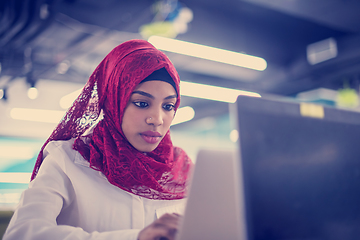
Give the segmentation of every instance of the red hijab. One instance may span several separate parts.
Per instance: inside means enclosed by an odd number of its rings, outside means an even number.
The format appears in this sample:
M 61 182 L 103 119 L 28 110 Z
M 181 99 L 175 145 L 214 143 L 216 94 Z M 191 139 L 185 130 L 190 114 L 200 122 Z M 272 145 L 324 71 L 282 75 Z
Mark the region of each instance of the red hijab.
M 177 109 L 180 103 L 180 94 L 179 87 L 180 79 L 176 70 L 166 55 L 144 40 L 130 40 L 119 45 L 108 54 L 98 66 L 90 77 L 79 96 L 75 101 L 62 120 L 45 143 L 38 156 L 31 179 L 35 178 L 43 159 L 43 150 L 49 141 L 60 140 L 68 140 L 76 137 L 73 148 L 80 153 L 84 158 L 90 162 L 90 167 L 103 173 L 111 184 L 139 196 L 151 199 L 180 199 L 185 196 L 188 174 L 192 165 L 191 161 L 183 150 L 172 145 L 169 130 L 156 149 L 146 154 L 135 149 L 127 140 L 121 128 L 123 115 L 131 94 L 137 85 L 154 71 L 165 68 L 175 83 L 175 89 L 178 95 L 175 110 Z M 93 133 L 85 137 L 81 135 L 94 124 L 103 110 L 104 118 L 93 128 Z

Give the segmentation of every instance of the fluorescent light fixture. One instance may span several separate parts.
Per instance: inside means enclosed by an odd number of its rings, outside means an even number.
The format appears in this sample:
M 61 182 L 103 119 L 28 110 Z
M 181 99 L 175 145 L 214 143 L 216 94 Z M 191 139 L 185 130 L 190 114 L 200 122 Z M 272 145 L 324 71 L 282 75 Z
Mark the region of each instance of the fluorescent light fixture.
M 179 124 L 184 122 L 189 121 L 193 119 L 195 115 L 195 112 L 193 108 L 189 106 L 185 106 L 187 107 L 178 108 L 176 114 L 173 120 L 171 125 L 174 125 Z
M 64 109 L 68 109 L 72 104 L 75 100 L 80 94 L 82 90 L 82 89 L 83 88 L 79 89 L 71 93 L 66 95 L 60 99 L 60 106 Z
M 22 183 L 27 184 L 30 182 L 31 174 L 32 173 L 14 172 L 1 172 L 0 175 L 0 182 L 3 183 Z
M 236 102 L 238 96 L 241 95 L 249 96 L 254 97 L 261 97 L 261 95 L 257 93 L 253 92 L 226 88 L 208 85 L 196 83 L 181 81 L 181 95 L 186 96 L 205 99 L 230 103 L 232 103 Z
M 333 38 L 329 38 L 312 44 L 307 45 L 307 59 L 310 64 L 313 65 L 317 64 L 322 62 L 336 57 L 338 52 L 337 47 L 337 43 L 335 39 Z
M 65 113 L 65 111 L 50 110 L 38 109 L 18 108 L 12 108 L 10 112 L 10 116 L 14 119 L 19 120 L 33 121 L 37 122 L 52 123 L 59 123 Z
M 238 66 L 255 70 L 262 71 L 267 68 L 267 62 L 262 58 L 250 55 L 217 48 L 188 42 L 164 37 L 156 36 L 152 36 L 147 40 L 157 48 L 161 50 L 172 52 L 185 55 L 199 58 L 228 64 Z
M 0 204 L 18 204 L 21 196 L 21 193 L 0 193 Z
M 19 146 L 15 146 L 3 145 L 5 146 L 0 146 L 0 159 L 7 159 L 26 160 L 31 159 L 34 155 L 34 150 L 30 147 Z

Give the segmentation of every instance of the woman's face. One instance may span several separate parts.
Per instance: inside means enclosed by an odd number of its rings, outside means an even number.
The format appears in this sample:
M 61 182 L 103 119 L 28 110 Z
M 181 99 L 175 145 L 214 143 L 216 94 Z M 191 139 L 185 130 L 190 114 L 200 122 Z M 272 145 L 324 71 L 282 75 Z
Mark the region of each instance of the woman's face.
M 144 152 L 151 152 L 156 148 L 169 129 L 175 113 L 174 108 L 177 99 L 177 95 L 175 89 L 169 83 L 155 80 L 157 81 L 149 81 L 139 84 L 132 93 L 130 99 L 124 112 L 122 123 L 122 130 L 130 144 L 138 150 Z

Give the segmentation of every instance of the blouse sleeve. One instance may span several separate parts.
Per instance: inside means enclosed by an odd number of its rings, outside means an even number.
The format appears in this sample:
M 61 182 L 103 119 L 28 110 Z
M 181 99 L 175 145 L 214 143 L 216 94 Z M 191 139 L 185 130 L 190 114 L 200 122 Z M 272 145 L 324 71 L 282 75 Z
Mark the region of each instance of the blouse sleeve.
M 87 239 L 108 240 L 117 239 L 136 240 L 140 229 L 136 229 L 120 230 L 104 232 L 85 232 L 82 228 L 65 225 L 57 225 L 57 218 L 63 208 L 70 204 L 74 198 L 75 194 L 71 182 L 60 166 L 58 162 L 53 159 L 47 159 L 43 163 L 37 176 L 29 185 L 29 188 L 23 192 L 18 206 L 13 216 L 3 237 L 4 240 L 30 240 L 34 239 L 39 240 L 46 240 L 50 239 L 54 240 L 77 239 Z M 53 158 L 49 154 L 46 158 Z

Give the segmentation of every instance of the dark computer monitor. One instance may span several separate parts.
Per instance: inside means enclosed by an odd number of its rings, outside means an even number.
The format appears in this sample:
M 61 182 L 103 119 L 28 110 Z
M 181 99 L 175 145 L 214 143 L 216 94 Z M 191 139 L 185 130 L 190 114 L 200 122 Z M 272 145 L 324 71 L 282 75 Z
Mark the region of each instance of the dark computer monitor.
M 331 107 L 325 107 L 309 104 L 293 102 L 271 98 L 256 98 L 240 96 L 236 104 L 238 124 L 240 152 L 240 168 L 244 188 L 247 234 L 249 240 L 347 240 L 360 239 L 360 113 L 353 111 L 342 110 Z

